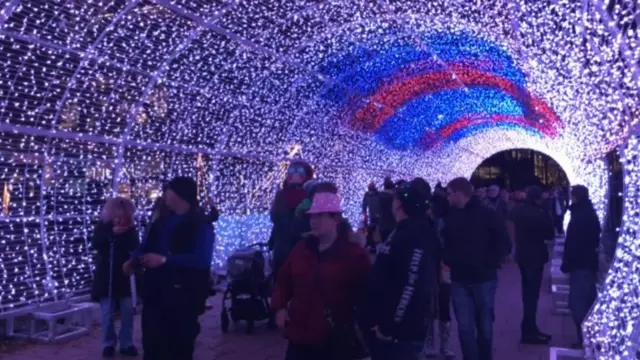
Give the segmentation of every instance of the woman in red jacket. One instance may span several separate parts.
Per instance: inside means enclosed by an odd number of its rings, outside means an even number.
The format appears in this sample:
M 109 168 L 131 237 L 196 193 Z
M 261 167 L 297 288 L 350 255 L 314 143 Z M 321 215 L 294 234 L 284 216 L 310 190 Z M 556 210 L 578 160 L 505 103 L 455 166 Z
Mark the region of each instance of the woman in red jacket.
M 285 360 L 325 360 L 329 359 L 340 360 L 336 358 L 335 347 L 331 340 L 332 322 L 339 326 L 353 322 L 355 301 L 371 265 L 369 256 L 365 249 L 349 240 L 349 233 L 338 226 L 342 218 L 342 212 L 339 195 L 332 193 L 316 193 L 313 198 L 312 204 L 309 210 L 311 233 L 297 243 L 281 268 L 277 278 L 271 304 L 272 310 L 276 311 L 276 323 L 282 328 L 289 343 Z

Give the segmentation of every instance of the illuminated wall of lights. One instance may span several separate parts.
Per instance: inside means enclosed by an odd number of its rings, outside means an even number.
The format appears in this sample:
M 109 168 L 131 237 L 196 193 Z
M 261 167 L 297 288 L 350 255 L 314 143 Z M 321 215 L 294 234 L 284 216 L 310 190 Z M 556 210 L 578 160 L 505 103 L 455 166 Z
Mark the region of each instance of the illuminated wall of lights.
M 218 221 L 215 265 L 221 265 L 229 252 L 243 244 L 267 239 L 270 226 L 267 211 L 290 158 L 303 158 L 313 164 L 319 177 L 339 184 L 350 220 L 358 222 L 360 198 L 368 182 L 388 176 L 399 178 L 422 176 L 432 183 L 470 174 L 482 160 L 499 151 L 515 148 L 531 148 L 550 155 L 563 166 L 571 182 L 590 186 L 600 212 L 604 211 L 606 168 L 600 159 L 607 151 L 623 142 L 638 119 L 638 70 L 635 62 L 640 56 L 637 29 L 628 26 L 637 10 L 622 0 L 607 9 L 595 1 L 561 1 L 487 0 L 483 1 L 417 0 L 248 0 L 226 1 L 194 0 L 81 0 L 56 1 L 4 0 L 0 5 L 0 186 L 3 195 L 0 216 L 0 308 L 9 308 L 87 292 L 90 283 L 92 256 L 88 240 L 103 199 L 114 191 L 131 197 L 138 205 L 140 225 L 145 225 L 149 208 L 165 180 L 179 173 L 197 178 L 201 199 L 213 195 L 224 216 Z M 607 328 L 606 316 L 622 319 L 602 307 L 605 317 L 594 317 L 592 323 Z M 629 340 L 629 332 L 621 330 L 613 341 L 618 344 Z M 629 277 L 610 277 L 613 289 Z M 602 357 L 614 359 L 619 350 L 612 348 Z M 622 241 L 632 248 L 633 235 Z

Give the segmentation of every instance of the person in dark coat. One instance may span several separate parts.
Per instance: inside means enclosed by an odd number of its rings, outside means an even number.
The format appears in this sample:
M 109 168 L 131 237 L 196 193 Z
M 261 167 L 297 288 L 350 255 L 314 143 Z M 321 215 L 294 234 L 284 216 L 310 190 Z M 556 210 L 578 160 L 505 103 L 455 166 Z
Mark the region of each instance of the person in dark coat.
M 519 266 L 521 277 L 523 312 L 523 319 L 521 325 L 521 343 L 526 344 L 548 344 L 551 338 L 550 336 L 541 332 L 537 325 L 537 308 L 545 263 L 549 261 L 548 247 L 546 242 L 553 240 L 555 233 L 552 219 L 544 205 L 542 196 L 543 192 L 539 187 L 533 186 L 527 190 L 527 198 L 525 202 L 516 206 L 510 214 L 514 227 L 514 232 L 516 247 L 516 260 Z
M 455 178 L 447 186 L 449 194 L 448 198 L 451 205 L 448 212 L 443 233 L 444 246 L 442 255 L 444 264 L 449 267 L 451 279 L 451 298 L 458 326 L 459 337 L 464 358 L 469 359 L 491 360 L 495 303 L 495 297 L 498 284 L 497 272 L 511 251 L 511 243 L 508 231 L 503 218 L 493 209 L 484 205 L 473 193 L 473 187 L 467 178 Z
M 133 221 L 134 207 L 130 200 L 122 198 L 115 198 L 107 201 L 100 220 L 96 226 L 92 240 L 92 247 L 97 253 L 94 281 L 92 285 L 92 300 L 100 303 L 102 316 L 101 323 L 103 335 L 103 357 L 115 357 L 115 346 L 119 343 L 121 354 L 125 356 L 137 356 L 138 352 L 133 343 L 134 304 L 132 302 L 132 292 L 130 278 L 121 271 L 123 264 L 128 260 L 130 255 L 137 247 L 139 243 L 138 235 Z M 117 305 L 120 309 L 121 327 L 118 335 L 116 335 L 113 318 L 114 310 Z
M 213 252 L 214 234 L 210 221 L 198 207 L 197 186 L 193 179 L 186 177 L 177 177 L 171 180 L 163 196 L 168 212 L 153 222 L 146 238 L 123 267 L 124 273 L 131 273 L 137 268 L 144 268 L 142 297 L 144 301 L 142 317 L 143 347 L 144 360 L 192 360 L 196 338 L 200 331 L 199 317 L 205 310 L 205 303 L 210 291 L 210 270 Z
M 380 248 L 371 274 L 362 308 L 362 327 L 372 329 L 371 360 L 387 360 L 396 359 L 411 360 L 419 358 L 426 333 L 426 320 L 434 297 L 432 293 L 437 285 L 436 275 L 438 262 L 436 257 L 438 244 L 434 224 L 427 219 L 428 198 L 419 185 L 409 183 L 398 189 L 394 194 L 393 211 L 397 227 Z
M 568 304 L 573 319 L 577 329 L 578 341 L 573 347 L 582 347 L 582 337 L 581 326 L 597 296 L 596 282 L 599 264 L 598 251 L 600 243 L 601 228 L 600 221 L 589 197 L 589 191 L 585 186 L 577 185 L 571 189 L 571 204 L 569 208 L 571 214 L 565 240 L 561 271 L 569 274 L 570 290 Z
M 549 208 L 551 213 L 553 217 L 555 227 L 557 235 L 564 235 L 564 219 L 567 209 L 567 197 L 561 186 L 557 186 L 553 188 L 550 198 L 550 203 Z
M 294 226 L 295 222 L 297 207 L 304 201 L 307 196 L 307 192 L 304 188 L 304 184 L 308 181 L 313 179 L 314 173 L 313 169 L 308 163 L 298 160 L 291 163 L 287 171 L 286 179 L 281 189 L 276 193 L 270 212 L 270 217 L 273 225 L 269 241 L 269 245 L 273 252 L 273 261 L 272 268 L 273 276 L 277 278 L 277 273 L 280 267 L 284 262 L 297 240 Z
M 378 226 L 377 228 L 379 232 L 381 242 L 385 241 L 394 229 L 396 225 L 392 209 L 392 205 L 394 196 L 394 190 L 396 186 L 390 177 L 384 178 L 383 189 L 385 190 L 379 193 L 379 200 L 380 216 Z

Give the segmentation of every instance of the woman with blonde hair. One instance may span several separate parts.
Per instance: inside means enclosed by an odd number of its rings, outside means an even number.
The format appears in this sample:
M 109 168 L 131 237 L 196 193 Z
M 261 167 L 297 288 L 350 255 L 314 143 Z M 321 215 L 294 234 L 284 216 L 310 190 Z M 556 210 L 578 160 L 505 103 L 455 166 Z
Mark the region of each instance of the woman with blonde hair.
M 134 224 L 135 205 L 128 199 L 117 197 L 108 200 L 103 209 L 100 220 L 96 226 L 92 240 L 92 245 L 97 254 L 94 279 L 92 289 L 92 299 L 100 303 L 102 316 L 101 323 L 103 334 L 103 357 L 115 357 L 115 346 L 119 343 L 121 356 L 137 356 L 138 352 L 133 343 L 133 326 L 134 306 L 132 302 L 130 280 L 122 271 L 123 264 L 129 259 L 131 252 L 137 248 L 139 241 L 137 231 Z M 113 319 L 115 303 L 119 304 L 121 323 L 121 327 L 118 335 L 116 335 Z

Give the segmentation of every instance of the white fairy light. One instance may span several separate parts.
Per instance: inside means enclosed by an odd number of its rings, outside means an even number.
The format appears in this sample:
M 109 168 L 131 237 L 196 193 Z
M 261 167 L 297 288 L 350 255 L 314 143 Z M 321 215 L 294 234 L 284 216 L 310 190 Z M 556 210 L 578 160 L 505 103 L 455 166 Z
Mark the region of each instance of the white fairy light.
M 599 214 L 604 214 L 607 176 L 602 156 L 629 136 L 638 120 L 639 32 L 632 24 L 637 13 L 631 1 L 618 1 L 609 13 L 601 2 L 501 0 L 468 1 L 422 0 L 333 0 L 329 1 L 251 0 L 219 1 L 201 0 L 27 1 L 7 0 L 0 7 L 0 185 L 8 187 L 1 220 L 3 254 L 0 258 L 0 306 L 8 307 L 48 300 L 61 292 L 86 293 L 91 279 L 91 254 L 86 243 L 104 197 L 114 191 L 134 198 L 143 224 L 163 182 L 178 173 L 198 178 L 200 197 L 214 195 L 223 215 L 218 225 L 217 266 L 231 250 L 244 243 L 268 239 L 270 225 L 268 213 L 275 186 L 282 181 L 282 168 L 294 147 L 299 150 L 292 156 L 308 159 L 322 179 L 335 181 L 342 191 L 349 218 L 356 224 L 365 184 L 388 175 L 396 178 L 422 176 L 432 183 L 470 174 L 482 160 L 500 151 L 515 148 L 530 148 L 550 155 L 562 165 L 572 183 L 583 183 L 591 189 Z M 379 55 L 396 44 L 411 44 L 450 72 L 449 79 L 462 85 L 464 95 L 474 92 L 424 40 L 430 34 L 463 32 L 501 47 L 526 76 L 526 88 L 552 108 L 564 125 L 556 137 L 541 137 L 513 128 L 489 128 L 433 150 L 393 150 L 374 137 L 348 127 L 350 112 L 332 100 L 357 98 L 358 90 L 325 65 L 340 52 L 361 51 L 354 61 L 373 68 Z M 625 155 L 627 182 L 625 228 L 603 299 L 585 325 L 589 343 L 600 348 L 601 359 L 621 359 L 630 350 L 630 326 L 637 323 L 638 292 L 629 292 L 638 282 L 638 271 L 631 266 L 632 255 L 640 252 L 635 243 L 636 193 L 629 183 L 636 181 L 634 139 Z M 483 106 L 483 100 L 471 100 L 467 106 Z M 631 301 L 625 303 L 617 294 L 622 290 Z M 442 111 L 433 117 L 441 122 L 447 117 Z

